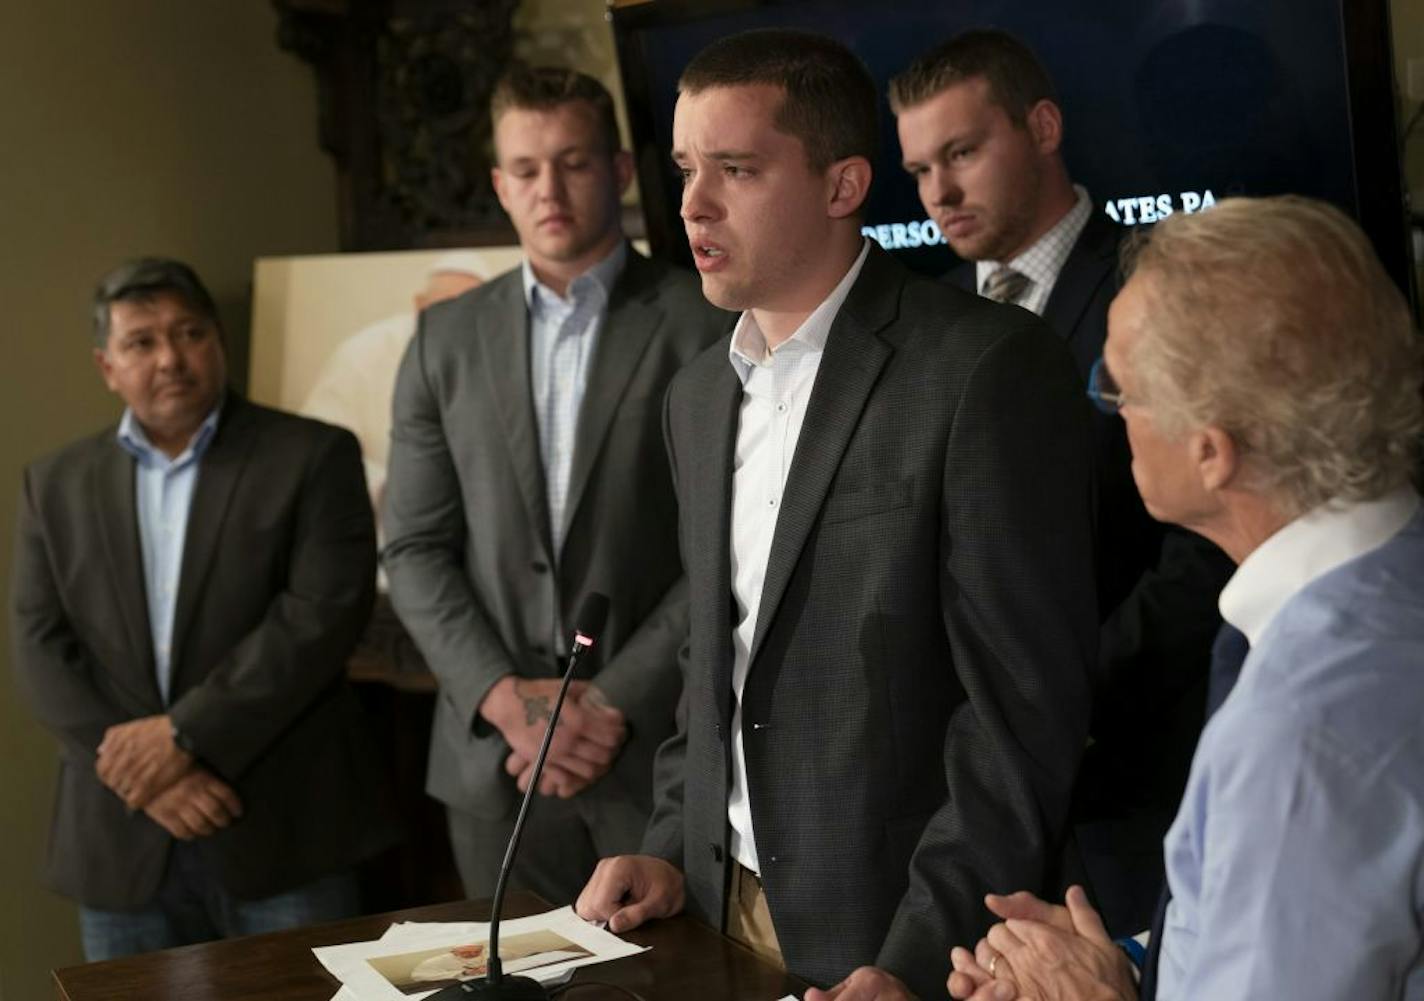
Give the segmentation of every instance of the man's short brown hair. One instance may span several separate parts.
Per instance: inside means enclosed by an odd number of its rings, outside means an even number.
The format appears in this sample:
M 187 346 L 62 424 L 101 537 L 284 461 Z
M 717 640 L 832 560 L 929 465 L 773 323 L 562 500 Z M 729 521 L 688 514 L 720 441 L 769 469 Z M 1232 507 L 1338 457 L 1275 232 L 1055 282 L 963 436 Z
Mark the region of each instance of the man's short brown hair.
M 560 67 L 533 67 L 517 62 L 500 77 L 491 96 L 491 122 L 495 127 L 506 112 L 513 110 L 548 111 L 576 102 L 586 102 L 594 112 L 600 135 L 610 156 L 622 148 L 613 100 L 607 89 L 596 79 L 578 71 Z
M 953 85 L 977 78 L 987 81 L 991 99 L 1002 108 L 1015 126 L 1024 127 L 1030 110 L 1043 99 L 1058 103 L 1051 79 L 1037 56 L 1024 42 L 1005 32 L 993 29 L 977 29 L 961 33 L 918 57 L 889 83 L 889 102 L 895 114 L 920 104 Z
M 767 85 L 779 88 L 785 96 L 774 120 L 777 129 L 801 141 L 811 167 L 819 172 L 838 160 L 859 155 L 874 164 L 879 139 L 876 86 L 864 64 L 846 46 L 821 34 L 785 29 L 760 29 L 725 37 L 707 46 L 688 63 L 679 80 L 678 91 L 692 95 L 717 87 Z

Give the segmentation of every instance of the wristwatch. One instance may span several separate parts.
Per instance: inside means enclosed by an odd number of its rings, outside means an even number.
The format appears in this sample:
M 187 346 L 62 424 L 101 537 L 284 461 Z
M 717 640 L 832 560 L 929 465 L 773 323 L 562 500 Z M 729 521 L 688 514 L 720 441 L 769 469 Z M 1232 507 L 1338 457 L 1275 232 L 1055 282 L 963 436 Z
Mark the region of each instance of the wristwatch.
M 179 749 L 187 753 L 196 757 L 196 751 L 190 738 L 184 733 L 180 729 L 176 723 L 173 723 L 171 727 L 171 736 L 174 743 Z

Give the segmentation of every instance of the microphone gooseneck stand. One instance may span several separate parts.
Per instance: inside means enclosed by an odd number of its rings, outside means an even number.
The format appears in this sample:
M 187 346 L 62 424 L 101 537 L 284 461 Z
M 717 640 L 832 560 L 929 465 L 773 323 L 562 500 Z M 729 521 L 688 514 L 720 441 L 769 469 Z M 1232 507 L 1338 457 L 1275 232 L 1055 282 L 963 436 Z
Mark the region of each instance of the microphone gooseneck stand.
M 530 780 L 511 835 L 500 871 L 493 900 L 485 979 L 465 981 L 444 988 L 432 995 L 428 1001 L 451 1001 L 467 999 L 478 1001 L 548 1001 L 551 995 L 538 981 L 528 977 L 504 976 L 498 950 L 499 930 L 504 895 L 520 841 L 570 683 L 583 654 L 592 648 L 606 618 L 609 604 L 606 596 L 592 592 L 586 598 L 580 610 L 568 664 L 536 758 Z

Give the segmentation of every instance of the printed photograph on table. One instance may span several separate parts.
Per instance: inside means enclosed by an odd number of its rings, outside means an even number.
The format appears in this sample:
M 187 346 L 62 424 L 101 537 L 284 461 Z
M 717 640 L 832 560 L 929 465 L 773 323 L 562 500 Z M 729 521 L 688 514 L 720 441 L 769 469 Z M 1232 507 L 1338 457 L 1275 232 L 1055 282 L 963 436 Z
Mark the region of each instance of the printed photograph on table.
M 371 967 L 398 990 L 407 995 L 420 995 L 458 982 L 485 977 L 487 970 L 487 942 L 472 942 L 445 948 L 428 949 L 366 959 Z M 504 973 L 514 974 L 593 955 L 589 950 L 552 931 L 537 931 L 502 939 L 499 949 Z

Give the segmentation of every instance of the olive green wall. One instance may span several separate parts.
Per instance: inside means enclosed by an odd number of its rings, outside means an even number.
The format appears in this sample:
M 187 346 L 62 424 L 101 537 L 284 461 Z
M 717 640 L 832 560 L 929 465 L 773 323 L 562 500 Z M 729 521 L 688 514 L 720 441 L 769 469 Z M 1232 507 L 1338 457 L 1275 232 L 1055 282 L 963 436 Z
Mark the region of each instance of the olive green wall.
M 209 283 L 229 328 L 234 373 L 245 372 L 248 289 L 254 255 L 334 251 L 337 243 L 334 173 L 316 146 L 316 91 L 310 70 L 275 46 L 276 14 L 268 1 L 186 2 L 179 0 L 64 0 L 58 3 L 9 3 L 0 37 L 0 332 L 5 347 L 0 402 L 0 566 L 8 583 L 16 491 L 25 462 L 112 420 L 120 409 L 101 385 L 88 355 L 87 299 L 96 277 L 128 255 L 154 252 L 189 260 Z M 17 702 L 10 670 L 8 614 L 0 622 L 0 942 L 0 998 L 19 1001 L 52 997 L 47 970 L 80 961 L 74 908 L 43 888 L 39 881 L 55 766 L 54 744 Z

